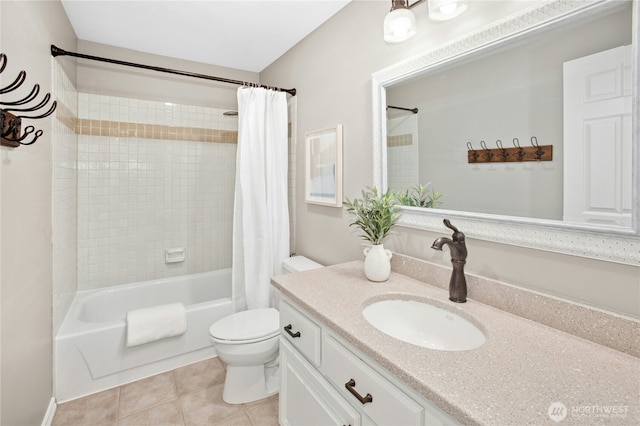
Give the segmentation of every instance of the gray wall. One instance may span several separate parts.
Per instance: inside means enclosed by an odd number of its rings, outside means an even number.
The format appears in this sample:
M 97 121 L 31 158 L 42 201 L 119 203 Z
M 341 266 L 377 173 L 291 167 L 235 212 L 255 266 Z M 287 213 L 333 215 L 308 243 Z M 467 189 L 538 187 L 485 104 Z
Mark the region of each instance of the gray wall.
M 0 220 L 1 242 L 1 405 L 2 409 L 0 423 L 4 425 L 40 425 L 52 396 L 52 213 L 51 205 L 52 179 L 51 137 L 53 117 L 28 122 L 45 133 L 34 145 L 15 148 L 0 147 L 0 198 L 2 215 Z M 50 44 L 59 43 L 75 50 L 77 40 L 59 1 L 4 1 L 0 2 L 0 28 L 1 51 L 8 55 L 8 66 L 0 76 L 0 86 L 9 85 L 21 69 L 27 72 L 26 89 L 20 92 L 25 95 L 35 83 L 40 84 L 42 93 L 51 92 L 51 57 L 49 53 Z M 9 100 L 16 99 L 8 93 L 3 99 Z M 71 68 L 70 75 L 75 79 L 75 73 Z
M 111 64 L 67 57 L 61 61 L 77 63 L 77 86 L 78 92 L 142 99 L 156 101 L 165 101 L 184 104 L 234 109 L 237 108 L 237 86 L 224 83 Z M 256 73 L 161 56 L 87 41 L 78 40 L 78 52 L 96 56 L 214 76 L 250 82 L 258 82 L 258 74 Z
M 344 195 L 349 198 L 357 197 L 363 187 L 372 185 L 372 136 L 371 73 L 511 14 L 533 2 L 473 1 L 467 13 L 450 22 L 432 23 L 426 17 L 426 4 L 413 8 L 417 16 L 418 33 L 415 38 L 399 45 L 385 45 L 382 35 L 382 22 L 389 8 L 388 2 L 354 1 L 261 73 L 261 83 L 298 88 L 298 151 L 303 152 L 304 132 L 338 123 L 344 125 Z M 469 255 L 466 271 L 623 314 L 640 317 L 640 268 L 470 239 L 468 243 Z M 304 204 L 303 186 L 298 186 L 296 251 L 324 264 L 331 264 L 362 258 L 360 240 L 353 228 L 348 227 L 350 219 L 345 210 Z M 429 248 L 434 238 L 451 232 L 443 227 L 442 232 L 437 233 L 400 228 L 386 241 L 386 246 L 397 252 L 449 266 L 448 252 L 437 252 Z M 303 156 L 298 155 L 297 180 L 302 183 L 304 170 Z

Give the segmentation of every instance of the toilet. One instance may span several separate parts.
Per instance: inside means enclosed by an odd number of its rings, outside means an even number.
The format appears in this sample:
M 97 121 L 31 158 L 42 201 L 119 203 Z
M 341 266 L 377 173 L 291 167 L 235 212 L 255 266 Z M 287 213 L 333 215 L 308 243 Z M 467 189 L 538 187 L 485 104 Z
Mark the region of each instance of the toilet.
M 277 309 L 271 308 L 265 308 L 238 312 L 217 321 L 210 327 L 209 334 L 219 358 L 226 363 L 227 368 L 222 397 L 224 401 L 230 404 L 237 404 L 246 403 L 262 399 L 278 393 L 279 389 L 278 359 L 280 330 L 279 325 L 279 313 Z M 293 256 L 283 261 L 282 267 L 285 274 L 319 268 L 323 266 L 303 256 Z

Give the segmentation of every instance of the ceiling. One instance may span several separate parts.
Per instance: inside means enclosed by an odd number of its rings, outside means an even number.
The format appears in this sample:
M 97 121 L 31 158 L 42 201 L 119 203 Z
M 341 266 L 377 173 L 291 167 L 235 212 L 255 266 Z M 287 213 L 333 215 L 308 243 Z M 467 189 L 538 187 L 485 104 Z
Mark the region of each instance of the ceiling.
M 263 0 L 224 0 L 194 1 L 160 0 L 150 1 L 128 0 L 60 0 L 79 39 L 171 57 L 255 72 L 260 72 L 350 2 L 352 0 L 291 0 L 285 1 Z

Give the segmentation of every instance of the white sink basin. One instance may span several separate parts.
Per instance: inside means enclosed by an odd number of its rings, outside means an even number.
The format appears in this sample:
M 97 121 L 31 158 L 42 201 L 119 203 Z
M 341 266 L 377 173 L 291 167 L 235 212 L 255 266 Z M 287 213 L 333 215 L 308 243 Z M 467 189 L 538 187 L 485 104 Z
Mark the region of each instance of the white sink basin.
M 366 306 L 363 310 L 363 314 L 366 320 L 379 330 L 392 337 L 408 343 L 427 348 L 445 351 L 460 351 L 474 349 L 485 343 L 486 338 L 483 332 L 474 324 L 458 315 L 426 303 L 408 300 L 384 300 Z

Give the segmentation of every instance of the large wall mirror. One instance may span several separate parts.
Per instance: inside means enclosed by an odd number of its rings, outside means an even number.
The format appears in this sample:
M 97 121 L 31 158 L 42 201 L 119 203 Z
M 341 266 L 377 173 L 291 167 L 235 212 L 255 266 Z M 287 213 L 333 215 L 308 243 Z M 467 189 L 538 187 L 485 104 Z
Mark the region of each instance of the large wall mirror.
M 436 208 L 403 207 L 402 226 L 442 231 L 442 217 L 452 218 L 471 237 L 636 265 L 640 264 L 639 212 L 640 168 L 638 113 L 638 12 L 635 2 L 615 0 L 585 1 L 554 0 L 541 2 L 510 17 L 426 53 L 372 74 L 374 110 L 374 184 L 401 193 L 429 183 L 428 189 L 442 195 Z M 528 162 L 519 157 L 525 150 L 529 153 Z M 540 149 L 547 152 L 542 157 L 533 156 Z

